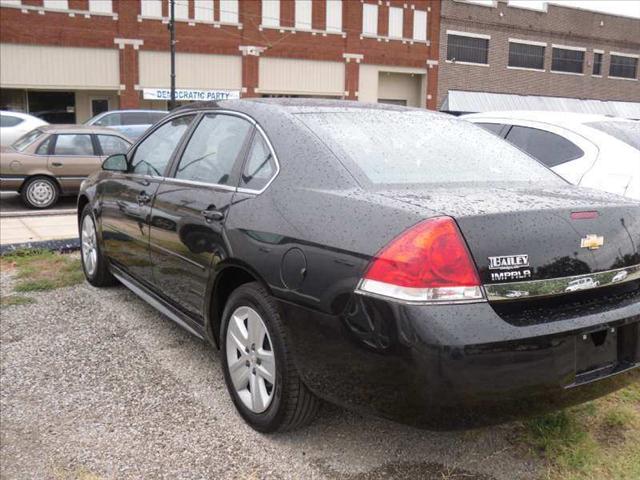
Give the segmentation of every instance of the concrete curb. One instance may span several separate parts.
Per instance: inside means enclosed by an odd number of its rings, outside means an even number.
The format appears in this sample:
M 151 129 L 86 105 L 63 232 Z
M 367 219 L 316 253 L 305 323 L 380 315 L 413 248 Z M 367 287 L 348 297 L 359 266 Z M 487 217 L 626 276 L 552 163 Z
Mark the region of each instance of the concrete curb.
M 65 253 L 75 251 L 80 249 L 80 243 L 79 238 L 72 238 L 74 239 L 51 240 L 19 243 L 0 245 L 0 256 L 9 254 L 19 250 L 48 250 L 57 251 L 61 253 Z

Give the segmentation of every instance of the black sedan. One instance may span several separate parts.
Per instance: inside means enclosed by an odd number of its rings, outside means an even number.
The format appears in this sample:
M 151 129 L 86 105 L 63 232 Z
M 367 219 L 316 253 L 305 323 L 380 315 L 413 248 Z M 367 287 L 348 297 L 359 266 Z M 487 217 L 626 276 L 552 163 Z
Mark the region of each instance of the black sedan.
M 147 132 L 126 155 L 112 155 L 84 184 L 77 203 L 83 265 L 88 282 L 100 288 L 119 281 L 197 337 L 220 349 L 228 390 L 240 414 L 256 430 L 268 432 L 302 426 L 312 420 L 321 398 L 354 409 L 429 428 L 458 428 L 503 421 L 581 402 L 608 393 L 637 378 L 640 361 L 640 203 L 624 198 L 571 186 L 521 151 L 476 126 L 448 116 L 404 107 L 332 101 L 258 99 L 199 104 L 176 110 Z

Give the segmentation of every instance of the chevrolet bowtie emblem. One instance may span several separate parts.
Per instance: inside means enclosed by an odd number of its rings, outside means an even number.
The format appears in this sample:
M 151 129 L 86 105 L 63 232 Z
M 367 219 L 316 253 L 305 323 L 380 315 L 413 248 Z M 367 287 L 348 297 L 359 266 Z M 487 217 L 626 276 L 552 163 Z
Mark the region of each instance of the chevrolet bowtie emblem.
M 596 250 L 604 245 L 604 237 L 593 234 L 591 234 L 581 239 L 581 248 L 587 248 L 590 250 Z

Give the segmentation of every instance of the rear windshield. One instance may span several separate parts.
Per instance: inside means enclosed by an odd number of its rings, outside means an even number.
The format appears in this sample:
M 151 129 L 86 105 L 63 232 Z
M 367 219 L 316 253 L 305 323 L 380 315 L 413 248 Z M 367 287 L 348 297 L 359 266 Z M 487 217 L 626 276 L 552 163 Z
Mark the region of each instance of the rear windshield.
M 626 122 L 616 121 L 602 121 L 600 122 L 592 122 L 586 123 L 587 126 L 601 131 L 612 136 L 636 149 L 640 150 L 640 122 L 634 122 L 630 121 Z
M 347 111 L 299 114 L 298 118 L 313 131 L 343 160 L 346 167 L 357 177 L 364 178 L 373 184 L 421 184 L 470 182 L 475 183 L 520 182 L 563 183 L 556 175 L 531 157 L 485 130 L 468 122 L 445 116 L 438 117 L 418 111 L 408 112 L 377 110 L 354 110 Z
M 12 144 L 12 148 L 18 151 L 23 151 L 31 144 L 39 138 L 44 132 L 38 129 L 35 129 L 24 135 L 17 140 Z

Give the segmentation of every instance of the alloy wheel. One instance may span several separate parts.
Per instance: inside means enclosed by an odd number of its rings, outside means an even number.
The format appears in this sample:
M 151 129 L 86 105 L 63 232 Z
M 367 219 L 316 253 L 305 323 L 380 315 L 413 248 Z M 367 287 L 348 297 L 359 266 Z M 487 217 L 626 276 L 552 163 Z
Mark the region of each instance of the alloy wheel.
M 97 255 L 98 257 L 95 227 L 92 216 L 89 214 L 83 218 L 81 233 L 81 246 L 83 262 L 86 274 L 90 277 L 95 274 L 97 266 Z
M 245 305 L 236 309 L 230 317 L 226 335 L 226 346 L 227 368 L 236 393 L 244 405 L 253 413 L 261 413 L 267 410 L 273 399 L 276 379 L 276 364 L 271 340 L 265 324 L 260 315 L 253 309 Z
M 49 206 L 55 198 L 56 193 L 55 186 L 50 183 L 52 182 L 45 180 L 37 180 L 28 185 L 27 196 L 30 203 L 35 206 L 41 208 Z

